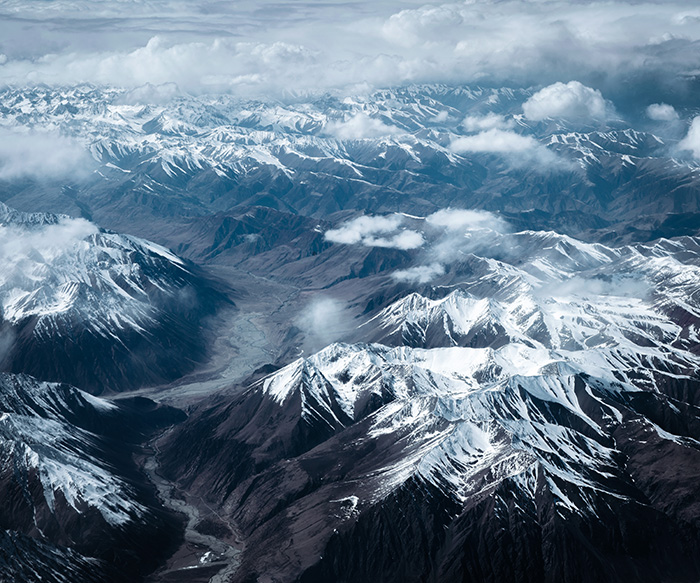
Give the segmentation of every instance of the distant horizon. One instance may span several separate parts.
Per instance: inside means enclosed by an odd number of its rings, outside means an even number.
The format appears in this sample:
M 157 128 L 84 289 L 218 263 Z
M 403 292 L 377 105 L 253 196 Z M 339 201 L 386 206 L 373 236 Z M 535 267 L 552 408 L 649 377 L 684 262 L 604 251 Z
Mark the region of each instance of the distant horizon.
M 693 2 L 619 1 L 570 3 L 557 0 L 526 1 L 522 0 L 478 1 L 432 5 L 417 1 L 279 2 L 191 2 L 160 0 L 111 2 L 87 0 L 36 2 L 11 0 L 0 7 L 0 85 L 73 84 L 86 83 L 132 88 L 173 83 L 186 93 L 229 93 L 250 97 L 336 90 L 350 94 L 415 83 L 531 87 L 578 81 L 601 92 L 625 111 L 629 106 L 664 102 L 677 107 L 690 107 L 700 74 L 700 9 Z

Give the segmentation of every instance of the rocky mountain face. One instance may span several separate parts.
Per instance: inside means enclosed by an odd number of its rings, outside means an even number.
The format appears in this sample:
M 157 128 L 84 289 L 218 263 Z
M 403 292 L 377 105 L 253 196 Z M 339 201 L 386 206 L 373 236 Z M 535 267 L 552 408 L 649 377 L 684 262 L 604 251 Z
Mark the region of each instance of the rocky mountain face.
M 94 559 L 86 558 L 73 551 L 59 548 L 44 544 L 31 537 L 24 536 L 12 531 L 1 531 L 0 536 L 0 576 L 9 581 L 16 580 L 33 581 L 39 577 L 43 580 L 65 583 L 76 581 L 95 583 L 105 581 L 108 568 L 104 562 Z
M 116 581 L 133 580 L 156 566 L 177 538 L 180 527 L 178 518 L 163 509 L 148 481 L 140 472 L 133 460 L 144 437 L 185 417 L 179 410 L 161 406 L 142 398 L 128 399 L 118 404 L 92 396 L 66 384 L 40 382 L 30 376 L 0 373 L 0 490 L 4 502 L 0 517 L 0 573 L 9 580 L 76 581 Z
M 165 470 L 190 490 L 210 496 L 240 526 L 248 545 L 235 580 L 334 581 L 555 581 L 696 581 L 700 567 L 693 551 L 700 539 L 694 500 L 700 462 L 697 337 L 700 254 L 696 238 L 617 248 L 586 244 L 554 233 L 522 232 L 507 236 L 515 253 L 511 262 L 473 255 L 469 270 L 453 268 L 450 285 L 433 286 L 434 299 L 414 292 L 365 317 L 355 333 L 373 343 L 334 344 L 256 381 L 214 407 L 205 405 L 167 438 L 163 459 Z M 492 251 L 499 236 L 492 234 Z
M 104 231 L 85 220 L 53 215 L 20 213 L 2 205 L 0 209 L 0 252 L 4 268 L 0 276 L 0 365 L 5 371 L 29 373 L 42 379 L 69 382 L 97 394 L 107 391 L 120 391 L 172 380 L 192 370 L 207 354 L 202 321 L 227 301 L 224 294 L 203 277 L 196 267 L 183 261 L 164 248 L 141 239 Z
M 533 91 L 433 85 L 379 91 L 363 96 L 331 95 L 262 102 L 226 96 L 178 96 L 162 104 L 143 104 L 136 94 L 106 87 L 0 89 L 0 130 L 21 142 L 54 140 L 66 151 L 25 171 L 0 159 L 0 202 L 0 244 L 0 408 L 0 579 L 55 582 L 81 581 L 394 582 L 697 582 L 700 578 L 700 496 L 700 254 L 697 163 L 676 147 L 686 127 L 638 119 L 530 121 L 522 111 Z M 494 129 L 529 144 L 524 150 L 500 151 L 483 136 Z

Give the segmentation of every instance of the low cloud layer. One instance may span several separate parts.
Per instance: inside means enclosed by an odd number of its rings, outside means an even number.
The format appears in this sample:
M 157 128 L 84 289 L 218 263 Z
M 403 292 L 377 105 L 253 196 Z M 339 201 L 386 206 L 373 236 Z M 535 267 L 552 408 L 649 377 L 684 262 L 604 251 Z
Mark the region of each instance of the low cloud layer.
M 690 104 L 694 98 L 700 47 L 700 11 L 689 2 L 656 0 L 595 2 L 586 0 L 573 3 L 560 0 L 523 1 L 519 0 L 452 2 L 436 5 L 414 0 L 372 2 L 365 0 L 337 3 L 257 0 L 223 3 L 195 3 L 176 0 L 145 0 L 137 2 L 108 2 L 89 0 L 55 0 L 51 2 L 9 0 L 0 6 L 0 71 L 3 82 L 16 84 L 93 82 L 130 86 L 171 83 L 188 92 L 230 91 L 238 94 L 277 95 L 328 89 L 369 88 L 417 82 L 451 82 L 544 87 L 576 80 L 613 100 L 638 102 L 640 111 L 651 103 Z M 588 114 L 598 115 L 595 96 L 590 94 Z M 533 107 L 531 116 L 545 115 L 544 110 Z
M 84 149 L 76 142 L 55 133 L 23 132 L 7 129 L 0 129 L 0 180 L 7 180 L 26 177 L 38 179 L 62 179 L 73 180 L 85 177 L 93 163 Z
M 684 139 L 679 142 L 678 147 L 681 150 L 686 151 L 690 151 L 696 159 L 700 159 L 700 116 L 698 116 L 693 119 L 687 134 Z
M 405 250 L 414 249 L 422 246 L 424 242 L 423 236 L 417 231 L 403 228 L 404 217 L 400 215 L 391 215 L 387 216 L 361 216 L 346 223 L 339 228 L 330 230 L 325 233 L 326 240 L 336 243 L 347 244 L 358 244 L 370 247 L 379 247 L 400 249 Z

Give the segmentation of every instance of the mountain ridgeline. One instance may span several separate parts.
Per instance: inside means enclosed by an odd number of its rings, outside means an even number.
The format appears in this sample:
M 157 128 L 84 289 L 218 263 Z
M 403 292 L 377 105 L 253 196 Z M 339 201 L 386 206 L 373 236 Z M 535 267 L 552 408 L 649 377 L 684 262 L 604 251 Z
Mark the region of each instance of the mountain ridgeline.
M 354 97 L 339 93 L 259 101 L 227 95 L 174 95 L 163 103 L 145 103 L 135 91 L 85 85 L 0 89 L 0 124 L 7 135 L 58 140 L 74 158 L 30 173 L 0 165 L 0 528 L 0 580 L 52 583 L 181 582 L 380 583 L 696 583 L 700 578 L 700 179 L 697 162 L 678 146 L 691 111 L 679 112 L 680 120 L 623 119 L 610 109 L 606 118 L 529 120 L 522 106 L 536 90 L 416 84 Z
M 84 388 L 95 394 L 126 390 L 171 381 L 192 370 L 205 359 L 207 353 L 202 321 L 228 301 L 222 290 L 202 276 L 200 270 L 177 257 L 164 248 L 144 240 L 101 230 L 87 221 L 63 216 L 18 213 L 0 204 L 0 226 L 3 230 L 4 271 L 0 278 L 0 336 L 2 340 L 1 367 L 8 372 L 31 374 L 41 379 L 67 382 Z
M 204 405 L 166 439 L 163 467 L 188 490 L 200 492 L 228 512 L 249 543 L 236 581 L 253 581 L 267 573 L 286 581 L 627 581 L 696 581 L 700 568 L 694 551 L 700 540 L 694 501 L 700 461 L 698 346 L 700 263 L 698 239 L 616 248 L 585 244 L 560 235 L 526 232 L 515 234 L 521 253 L 513 264 L 491 260 L 443 276 L 440 298 L 413 293 L 364 318 L 355 333 L 373 343 L 337 343 L 254 382 L 215 407 Z M 628 283 L 642 280 L 654 283 L 653 290 Z M 566 284 L 577 274 L 576 287 Z

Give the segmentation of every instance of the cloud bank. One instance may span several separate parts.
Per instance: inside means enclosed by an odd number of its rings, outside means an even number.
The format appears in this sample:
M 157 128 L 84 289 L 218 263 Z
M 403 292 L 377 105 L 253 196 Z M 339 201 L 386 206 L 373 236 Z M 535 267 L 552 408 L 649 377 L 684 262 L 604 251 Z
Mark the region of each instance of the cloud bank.
M 381 87 L 418 82 L 471 83 L 544 87 L 576 80 L 615 101 L 679 104 L 693 102 L 698 82 L 697 64 L 700 60 L 700 12 L 696 6 L 680 0 L 594 1 L 566 2 L 562 0 L 476 0 L 435 5 L 413 0 L 375 2 L 360 0 L 340 3 L 280 0 L 197 3 L 172 0 L 115 1 L 75 0 L 32 1 L 8 0 L 0 5 L 0 76 L 5 83 L 30 84 L 41 82 L 68 84 L 88 82 L 129 86 L 172 83 L 189 92 L 227 91 L 263 95 L 338 88 Z M 595 95 L 588 95 L 588 114 L 597 115 Z M 545 115 L 533 107 L 532 116 Z

